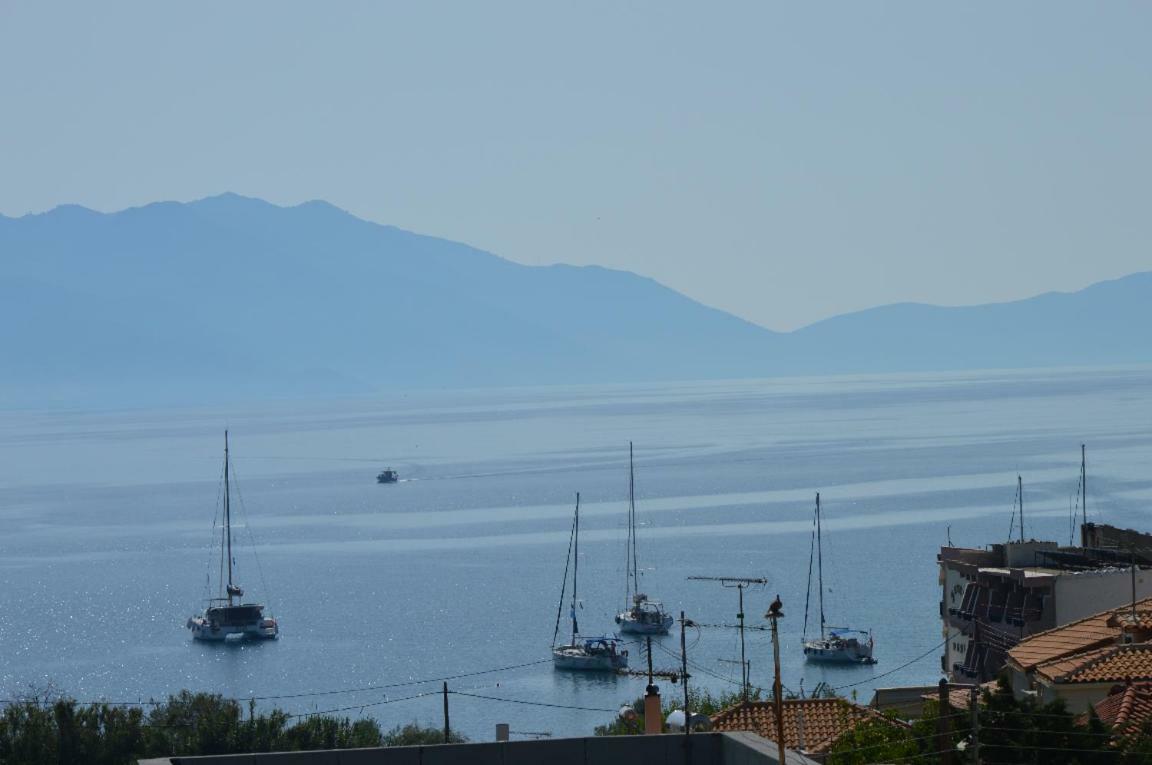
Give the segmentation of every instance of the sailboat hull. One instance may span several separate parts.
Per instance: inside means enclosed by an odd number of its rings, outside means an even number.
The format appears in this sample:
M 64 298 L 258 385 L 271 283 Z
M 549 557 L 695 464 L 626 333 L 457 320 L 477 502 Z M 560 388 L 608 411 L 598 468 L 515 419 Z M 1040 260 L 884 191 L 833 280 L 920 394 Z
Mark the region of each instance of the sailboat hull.
M 846 639 L 833 637 L 825 639 L 804 641 L 804 648 L 805 657 L 808 662 L 843 664 L 873 664 L 877 662 L 872 655 L 872 641 L 864 642 L 854 638 Z
M 570 645 L 553 648 L 553 658 L 554 668 L 558 670 L 573 671 L 613 673 L 628 668 L 627 653 L 613 653 L 597 651 L 590 651 L 581 645 Z
M 662 612 L 658 614 L 643 612 L 638 616 L 634 611 L 629 610 L 616 615 L 616 620 L 620 633 L 644 635 L 667 635 L 674 621 L 672 616 Z

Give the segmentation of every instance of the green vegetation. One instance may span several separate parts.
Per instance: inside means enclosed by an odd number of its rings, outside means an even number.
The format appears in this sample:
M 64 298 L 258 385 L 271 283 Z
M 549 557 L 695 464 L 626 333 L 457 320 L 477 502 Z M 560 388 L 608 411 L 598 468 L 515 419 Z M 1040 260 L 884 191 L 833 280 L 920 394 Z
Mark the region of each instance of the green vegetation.
M 443 743 L 443 731 L 412 723 L 383 732 L 375 720 L 313 715 L 296 718 L 278 709 L 258 713 L 251 704 L 246 713 L 238 702 L 218 695 L 183 691 L 145 712 L 140 708 L 101 704 L 82 705 L 69 698 L 52 700 L 39 695 L 6 706 L 0 716 L 0 765 L 58 765 L 81 762 L 96 765 L 129 765 L 139 758 L 234 753 L 285 751 Z M 451 739 L 456 744 L 467 740 L 455 733 Z
M 1000 765 L 1133 765 L 1150 762 L 1139 741 L 1112 734 L 1095 715 L 1076 715 L 1068 711 L 1062 702 L 1042 704 L 1032 698 L 1017 701 L 1003 679 L 996 691 L 984 693 L 978 715 L 980 756 L 982 762 Z M 895 729 L 878 722 L 865 723 L 840 738 L 833 747 L 827 761 L 828 765 L 867 765 L 871 763 L 908 763 L 915 765 L 940 762 L 936 732 L 940 714 L 935 704 L 930 703 L 923 718 L 912 722 L 911 731 Z M 966 709 L 949 709 L 949 727 L 945 747 L 951 749 L 951 762 L 961 765 L 974 761 L 974 742 L 971 713 Z

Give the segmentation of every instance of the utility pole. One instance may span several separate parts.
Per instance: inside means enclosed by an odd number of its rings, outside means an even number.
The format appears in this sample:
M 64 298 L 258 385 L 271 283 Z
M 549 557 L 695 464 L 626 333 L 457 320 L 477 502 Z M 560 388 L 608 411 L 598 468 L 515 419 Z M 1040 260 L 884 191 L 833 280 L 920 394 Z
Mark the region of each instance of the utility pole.
M 680 612 L 681 635 L 680 633 L 683 685 L 685 727 L 685 736 L 690 735 L 691 727 L 691 719 L 689 705 L 689 697 L 687 664 L 686 643 L 686 628 L 691 622 L 686 619 L 684 611 Z
M 952 754 L 952 746 L 950 737 L 951 708 L 949 702 L 949 685 L 947 680 L 943 678 L 938 683 L 938 712 L 936 738 L 936 747 L 941 765 L 952 765 L 953 761 Z
M 970 690 L 969 702 L 970 700 L 971 727 L 972 761 L 973 765 L 981 765 L 980 744 L 980 731 L 979 708 L 978 704 L 979 692 L 978 686 L 973 686 Z
M 670 680 L 674 685 L 680 677 L 680 671 L 658 670 L 653 668 L 651 636 L 646 636 L 647 670 L 620 670 L 618 674 L 633 676 L 646 676 L 648 681 L 644 698 L 644 734 L 658 734 L 663 732 L 663 722 L 661 700 L 659 689 L 655 684 L 654 679 L 658 677 Z
M 765 616 L 770 621 L 774 660 L 774 683 L 773 687 L 776 733 L 779 763 L 786 764 L 786 750 L 784 740 L 783 707 L 783 696 L 778 629 L 777 620 L 783 617 L 781 600 L 778 594 Z
M 752 586 L 761 587 L 767 584 L 767 578 L 739 577 L 694 576 L 688 578 L 689 580 L 712 581 L 719 581 L 723 587 L 736 587 L 738 591 L 738 611 L 737 615 L 739 632 L 742 698 L 747 701 L 750 685 L 750 676 L 749 663 L 746 657 L 745 628 L 745 620 L 743 596 L 744 588 Z
M 444 743 L 447 744 L 450 742 L 449 705 L 448 696 L 448 688 L 446 680 L 443 684 L 443 707 L 444 729 Z

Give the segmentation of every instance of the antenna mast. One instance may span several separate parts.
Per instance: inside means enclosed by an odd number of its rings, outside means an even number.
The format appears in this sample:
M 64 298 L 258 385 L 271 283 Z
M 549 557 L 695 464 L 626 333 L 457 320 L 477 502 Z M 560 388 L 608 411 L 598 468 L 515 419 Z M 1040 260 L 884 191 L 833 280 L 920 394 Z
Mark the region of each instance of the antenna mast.
M 688 580 L 709 581 L 719 581 L 723 587 L 736 587 L 738 591 L 739 610 L 737 615 L 741 654 L 740 659 L 742 674 L 742 695 L 746 700 L 750 686 L 749 665 L 746 656 L 745 631 L 745 619 L 743 597 L 744 587 L 766 585 L 768 580 L 764 578 L 709 576 L 690 576 Z

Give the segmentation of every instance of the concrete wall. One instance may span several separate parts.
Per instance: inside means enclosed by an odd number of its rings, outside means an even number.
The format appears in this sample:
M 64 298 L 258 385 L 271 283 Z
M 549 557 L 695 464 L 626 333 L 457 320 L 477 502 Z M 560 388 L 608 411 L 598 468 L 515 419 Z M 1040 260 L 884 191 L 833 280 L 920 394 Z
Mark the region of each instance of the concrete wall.
M 941 639 L 948 639 L 945 647 L 943 671 L 951 677 L 953 665 L 964 662 L 969 638 L 949 624 L 949 609 L 960 607 L 966 587 L 970 580 L 959 571 L 943 562 L 942 567 L 942 630 Z
M 1107 571 L 1096 571 L 1073 574 L 1064 573 L 1055 581 L 1055 616 L 1057 625 L 1061 625 L 1131 603 L 1131 575 L 1129 570 L 1115 569 Z M 1152 572 L 1141 570 L 1137 573 L 1137 599 L 1152 597 Z
M 1046 703 L 1061 699 L 1065 700 L 1067 711 L 1078 714 L 1087 712 L 1090 707 L 1107 697 L 1109 691 L 1116 683 L 1098 683 L 1088 684 L 1082 683 L 1060 684 L 1053 684 L 1041 683 L 1039 689 L 1039 699 Z
M 169 758 L 140 761 L 141 765 L 537 765 L 542 762 L 551 765 L 778 765 L 776 744 L 750 733 L 701 733 L 703 734 L 599 737 L 446 745 L 214 756 Z M 815 761 L 789 751 L 786 765 L 816 765 Z

